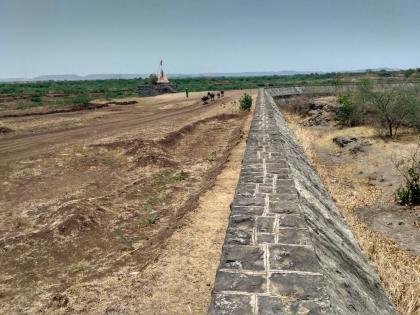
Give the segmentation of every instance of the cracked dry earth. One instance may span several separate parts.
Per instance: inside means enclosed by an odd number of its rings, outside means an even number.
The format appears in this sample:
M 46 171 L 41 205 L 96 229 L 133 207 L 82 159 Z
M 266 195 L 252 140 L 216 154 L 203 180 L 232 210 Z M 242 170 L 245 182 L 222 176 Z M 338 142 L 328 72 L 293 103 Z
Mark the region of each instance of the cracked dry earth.
M 114 280 L 119 281 L 125 276 L 141 276 L 145 266 L 158 257 L 169 238 L 184 222 L 184 216 L 197 207 L 199 197 L 211 188 L 233 148 L 243 136 L 244 122 L 247 116 L 237 112 L 232 101 L 239 98 L 242 92 L 231 91 L 224 97 L 204 108 L 199 101 L 200 93 L 194 93 L 190 99 L 184 100 L 179 94 L 152 98 L 133 106 L 128 106 L 114 116 L 111 108 L 88 113 L 77 113 L 54 115 L 64 121 L 61 129 L 54 124 L 51 131 L 45 131 L 52 117 L 25 118 L 24 124 L 32 126 L 30 131 L 24 126 L 17 133 L 0 138 L 0 181 L 2 193 L 0 200 L 0 264 L 2 268 L 0 279 L 0 313 L 118 313 L 122 311 L 116 303 L 107 304 L 101 297 L 117 296 L 119 300 L 133 298 L 123 289 L 108 285 Z M 68 118 L 74 119 L 78 114 L 83 116 L 77 126 L 72 126 Z M 148 113 L 141 124 L 142 109 Z M 147 286 L 143 285 L 140 292 L 147 292 Z M 157 107 L 152 108 L 153 98 Z M 14 127 L 20 123 L 13 121 Z M 132 312 L 140 312 L 135 307 Z M 127 118 L 126 126 L 123 118 Z

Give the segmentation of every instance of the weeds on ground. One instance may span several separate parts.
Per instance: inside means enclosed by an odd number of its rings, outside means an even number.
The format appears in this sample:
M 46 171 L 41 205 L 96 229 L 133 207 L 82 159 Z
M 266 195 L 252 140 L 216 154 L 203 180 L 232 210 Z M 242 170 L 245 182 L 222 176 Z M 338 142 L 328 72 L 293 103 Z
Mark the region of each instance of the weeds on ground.
M 157 184 L 160 186 L 165 186 L 165 185 L 177 182 L 184 180 L 188 177 L 188 173 L 182 170 L 175 170 L 177 171 L 171 170 L 164 170 L 157 175 Z
M 151 211 L 145 219 L 144 222 L 145 225 L 150 225 L 154 224 L 159 220 L 160 216 L 159 212 L 155 211 Z
M 143 224 L 147 226 L 154 224 L 160 219 L 160 212 L 156 209 L 158 209 L 166 204 L 170 198 L 170 197 L 165 191 L 168 185 L 181 181 L 185 180 L 188 176 L 188 174 L 182 170 L 164 170 L 155 175 L 153 180 L 154 184 L 154 190 L 156 193 L 146 196 L 145 200 L 143 204 L 143 209 L 147 210 L 147 215 L 143 220 Z
M 74 273 L 77 273 L 85 270 L 88 269 L 89 265 L 89 263 L 88 261 L 83 259 L 83 260 L 80 261 L 70 266 L 70 271 Z
M 207 158 L 208 161 L 211 162 L 215 161 L 216 159 L 216 152 L 213 152 L 209 154 Z

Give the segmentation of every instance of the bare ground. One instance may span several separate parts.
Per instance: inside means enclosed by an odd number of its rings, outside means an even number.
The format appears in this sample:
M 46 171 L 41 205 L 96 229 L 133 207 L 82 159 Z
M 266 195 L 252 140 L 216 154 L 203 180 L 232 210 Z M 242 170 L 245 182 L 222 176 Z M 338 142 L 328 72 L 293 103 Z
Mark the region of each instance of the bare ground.
M 402 182 L 402 179 L 391 161 L 402 155 L 408 156 L 415 147 L 418 135 L 412 134 L 405 134 L 394 140 L 385 139 L 378 136 L 377 130 L 371 127 L 359 127 L 338 129 L 333 121 L 317 126 L 308 127 L 303 125 L 301 121 L 308 121 L 300 116 L 283 111 L 291 127 L 337 205 L 341 210 L 364 252 L 372 265 L 378 273 L 385 289 L 401 314 L 420 314 L 420 265 L 419 246 L 420 242 L 419 219 L 419 208 L 410 208 L 398 206 L 394 199 L 394 192 Z M 354 136 L 369 142 L 360 152 L 351 152 L 348 147 L 341 148 L 333 143 L 332 139 L 338 136 Z M 324 98 L 320 102 L 331 101 Z
M 246 115 L 239 114 L 233 102 L 243 93 L 232 91 L 224 98 L 205 106 L 200 103 L 200 93 L 194 93 L 190 99 L 178 94 L 145 99 L 137 98 L 138 104 L 88 111 L 3 119 L 2 124 L 14 131 L 0 137 L 0 184 L 2 188 L 0 203 L 0 263 L 2 270 L 0 281 L 0 313 L 34 313 L 102 311 L 113 312 L 112 308 L 103 310 L 100 306 L 106 305 L 98 291 L 124 298 L 107 285 L 109 277 L 141 275 L 144 267 L 159 256 L 162 246 L 179 226 L 185 214 L 196 208 L 199 198 L 213 185 L 231 150 L 243 136 L 243 125 Z
M 217 179 L 213 188 L 200 197 L 199 204 L 195 210 L 187 214 L 181 225 L 177 229 L 160 252 L 158 257 L 142 271 L 135 266 L 122 269 L 117 274 L 72 287 L 62 294 L 71 301 L 66 309 L 74 313 L 111 314 L 206 314 L 218 264 L 229 216 L 229 205 L 233 198 L 239 174 L 241 162 L 246 143 L 244 137 L 239 144 L 233 149 L 223 170 Z M 54 313 L 65 313 L 66 308 L 56 308 Z M 250 121 L 249 116 L 245 128 L 247 132 Z

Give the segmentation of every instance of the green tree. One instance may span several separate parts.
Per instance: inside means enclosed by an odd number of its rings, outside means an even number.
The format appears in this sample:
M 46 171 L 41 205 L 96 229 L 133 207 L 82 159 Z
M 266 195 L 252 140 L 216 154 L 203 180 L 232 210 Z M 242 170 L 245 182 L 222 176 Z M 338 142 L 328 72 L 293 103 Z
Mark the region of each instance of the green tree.
M 360 99 L 365 102 L 367 106 L 369 106 L 372 117 L 376 122 L 380 126 L 387 130 L 387 135 L 391 137 L 395 135 L 400 127 L 405 126 L 410 126 L 413 122 L 413 118 L 417 117 L 419 108 L 418 99 L 413 92 L 406 88 L 402 85 L 398 86 L 385 87 L 381 86 L 363 85 L 359 92 Z
M 157 75 L 154 73 L 153 73 L 149 75 L 149 83 L 155 85 L 157 83 L 158 79 Z

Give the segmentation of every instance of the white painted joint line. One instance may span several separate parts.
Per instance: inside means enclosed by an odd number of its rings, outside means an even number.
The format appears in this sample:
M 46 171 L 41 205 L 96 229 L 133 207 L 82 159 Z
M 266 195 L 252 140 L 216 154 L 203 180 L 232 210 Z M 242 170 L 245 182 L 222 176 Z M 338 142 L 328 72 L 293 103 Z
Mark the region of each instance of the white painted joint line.
M 269 208 L 269 194 L 265 194 L 265 198 L 264 202 L 265 201 L 264 205 L 263 216 L 267 216 Z
M 233 269 L 221 268 L 217 271 L 221 271 L 227 273 L 237 274 L 252 275 L 264 276 L 268 273 L 267 272 L 266 270 L 258 271 L 249 270 L 237 269 Z
M 283 270 L 269 269 L 268 272 L 267 278 L 271 277 L 272 274 L 295 274 L 299 275 L 316 276 L 323 276 L 323 274 L 318 272 L 301 271 L 287 270 Z
M 266 292 L 269 293 L 270 293 L 270 289 L 269 291 L 270 286 L 269 271 L 270 265 L 269 261 L 270 257 L 269 252 L 269 248 L 268 244 L 265 244 L 266 260 L 265 263 L 267 264 L 265 265 L 266 271 Z
M 256 294 L 253 294 L 251 297 L 251 304 L 253 308 L 253 311 L 254 315 L 258 315 L 258 307 L 257 298 Z
M 274 242 L 277 243 L 278 243 L 279 235 L 277 231 L 278 231 L 279 227 L 279 215 L 277 214 L 275 215 L 274 230 Z

